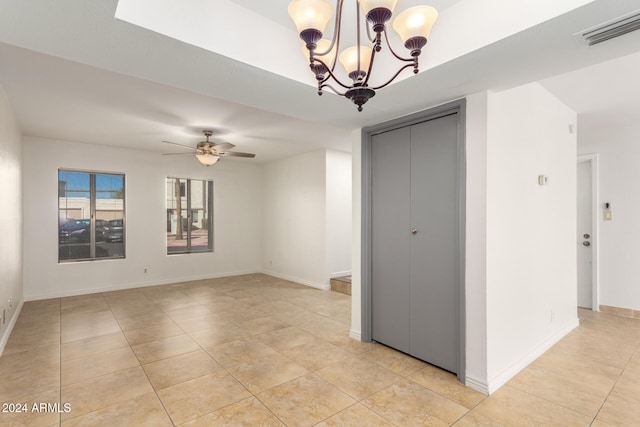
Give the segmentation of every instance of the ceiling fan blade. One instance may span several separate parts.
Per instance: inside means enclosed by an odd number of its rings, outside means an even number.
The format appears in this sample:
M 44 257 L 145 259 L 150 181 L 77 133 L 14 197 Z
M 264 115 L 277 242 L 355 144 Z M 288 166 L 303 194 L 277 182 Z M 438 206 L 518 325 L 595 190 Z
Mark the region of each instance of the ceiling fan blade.
M 186 148 L 192 151 L 196 151 L 196 149 L 192 147 L 185 145 L 169 141 L 164 141 L 164 140 L 161 142 L 179 146 L 185 148 Z
M 234 148 L 235 146 L 236 145 L 227 142 L 224 142 L 220 143 L 214 143 L 212 147 L 216 149 L 216 151 L 226 151 Z
M 223 152 L 217 153 L 221 156 L 240 157 L 250 158 L 254 158 L 256 154 L 251 153 L 247 153 L 231 151 L 225 151 L 227 152 Z
M 193 156 L 193 153 L 163 153 L 162 156 L 180 155 L 189 155 Z

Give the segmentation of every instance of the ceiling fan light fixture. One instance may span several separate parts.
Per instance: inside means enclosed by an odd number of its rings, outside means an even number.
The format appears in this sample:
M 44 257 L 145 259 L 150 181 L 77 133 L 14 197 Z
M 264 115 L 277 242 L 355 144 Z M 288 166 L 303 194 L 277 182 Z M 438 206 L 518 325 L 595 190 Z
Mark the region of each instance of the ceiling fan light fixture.
M 210 166 L 215 164 L 220 158 L 219 156 L 209 153 L 204 153 L 202 154 L 196 154 L 196 157 L 198 161 L 202 164 L 206 166 Z
M 256 154 L 231 151 L 236 145 L 226 142 L 214 142 L 209 140 L 213 133 L 211 130 L 202 130 L 206 138 L 206 141 L 200 141 L 195 148 L 181 144 L 169 141 L 162 141 L 162 142 L 178 146 L 189 149 L 192 153 L 167 153 L 162 155 L 178 155 L 187 154 L 194 155 L 202 165 L 209 166 L 216 164 L 220 159 L 220 157 L 227 157 L 225 156 L 248 158 L 254 158 Z

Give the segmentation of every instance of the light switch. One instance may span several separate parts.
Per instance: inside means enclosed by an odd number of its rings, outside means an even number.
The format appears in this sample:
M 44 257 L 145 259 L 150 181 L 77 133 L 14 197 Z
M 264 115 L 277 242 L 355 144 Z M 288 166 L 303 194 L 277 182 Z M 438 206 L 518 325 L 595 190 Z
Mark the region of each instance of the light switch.
M 612 220 L 612 216 L 611 205 L 608 201 L 604 205 L 603 216 L 603 220 L 606 221 L 610 221 Z

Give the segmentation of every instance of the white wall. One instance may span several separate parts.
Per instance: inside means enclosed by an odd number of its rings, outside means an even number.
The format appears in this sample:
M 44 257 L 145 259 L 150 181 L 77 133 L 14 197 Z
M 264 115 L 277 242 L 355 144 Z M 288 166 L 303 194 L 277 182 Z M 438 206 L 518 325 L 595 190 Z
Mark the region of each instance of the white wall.
M 328 272 L 331 278 L 351 274 L 352 216 L 352 181 L 351 154 L 332 150 L 326 150 L 326 220 Z
M 351 322 L 350 335 L 352 338 L 360 340 L 362 332 L 362 295 L 361 291 L 362 281 L 362 205 L 362 150 L 361 129 L 352 130 L 351 136 L 352 146 L 352 248 L 352 283 L 351 292 L 352 296 L 351 305 Z
M 327 289 L 329 280 L 327 264 L 326 213 L 326 150 L 318 150 L 269 163 L 263 166 L 262 179 L 262 204 L 263 208 L 262 221 L 263 232 L 262 249 L 262 268 L 265 273 L 319 288 Z
M 487 134 L 488 116 L 487 93 L 484 92 L 467 97 L 465 138 L 466 152 L 466 176 L 465 271 L 466 311 L 465 315 L 466 341 L 466 385 L 482 391 L 486 388 L 487 376 L 487 275 L 486 262 L 487 238 L 486 231 L 487 209 Z
M 599 191 L 600 197 L 597 216 L 599 223 L 599 251 L 600 255 L 599 272 L 599 304 L 630 309 L 640 311 L 640 287 L 637 280 L 640 275 L 637 243 L 640 237 L 640 194 L 637 189 L 640 181 L 640 146 L 638 142 L 640 135 L 640 123 L 628 123 L 622 124 L 612 121 L 610 125 L 592 125 L 588 119 L 579 116 L 578 154 L 597 153 L 599 166 Z M 602 210 L 605 202 L 611 203 L 612 213 L 612 221 L 603 221 Z
M 88 293 L 116 289 L 256 272 L 260 271 L 261 224 L 260 167 L 251 163 L 223 161 L 213 167 L 200 166 L 191 156 L 162 156 L 156 153 L 85 144 L 25 137 L 23 154 L 29 161 L 25 162 L 23 175 L 24 219 L 24 254 L 24 295 L 27 300 Z M 59 168 L 124 173 L 126 177 L 126 259 L 63 263 L 58 263 L 57 234 L 57 173 Z M 165 180 L 167 176 L 214 180 L 214 253 L 166 256 L 166 213 Z
M 22 238 L 23 225 L 22 214 L 22 137 L 12 109 L 2 87 L 0 87 L 0 183 L 2 202 L 2 207 L 0 211 L 0 345 L 0 354 L 2 353 L 19 313 L 23 299 L 22 269 L 23 265 Z M 12 309 L 7 303 L 12 298 Z M 4 324 L 2 318 L 3 310 L 5 311 Z
M 488 96 L 487 191 L 487 310 L 488 388 L 491 393 L 577 325 L 577 292 L 575 235 L 576 225 L 576 134 L 570 132 L 569 127 L 576 124 L 577 115 L 538 84 L 534 83 Z M 549 175 L 550 183 L 546 186 L 538 186 L 538 174 Z

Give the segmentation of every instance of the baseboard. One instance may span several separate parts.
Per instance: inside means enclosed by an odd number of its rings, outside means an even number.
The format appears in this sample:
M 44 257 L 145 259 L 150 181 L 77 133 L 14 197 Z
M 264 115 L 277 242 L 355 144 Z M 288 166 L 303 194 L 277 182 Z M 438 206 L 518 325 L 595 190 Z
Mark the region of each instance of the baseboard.
M 331 273 L 330 277 L 333 279 L 333 278 L 337 278 L 341 277 L 350 276 L 352 275 L 352 273 L 349 269 L 349 271 L 337 272 Z
M 465 379 L 465 384 L 466 386 L 486 395 L 489 395 L 489 386 L 486 382 L 471 376 L 466 376 Z
M 570 332 L 579 325 L 579 321 L 577 318 L 568 322 L 560 330 L 543 341 L 519 360 L 505 369 L 499 374 L 493 377 L 486 386 L 487 390 L 487 394 L 492 394 L 505 384 L 522 370 L 548 350 Z
M 245 270 L 243 271 L 228 272 L 204 275 L 192 276 L 166 279 L 151 281 L 131 283 L 119 285 L 94 288 L 77 289 L 65 291 L 54 292 L 43 294 L 25 295 L 24 301 L 32 301 L 56 298 L 60 298 L 97 293 L 132 289 L 171 284 L 185 282 L 221 278 L 260 273 L 291 281 L 321 290 L 330 290 L 330 285 L 313 282 L 307 280 L 286 275 L 271 271 L 261 270 Z
M 282 279 L 290 281 L 307 286 L 322 290 L 330 290 L 330 284 L 325 284 L 314 282 L 308 280 L 287 275 L 272 271 L 268 270 L 263 270 L 262 273 L 268 275 L 276 277 Z
M 70 291 L 54 292 L 45 294 L 31 295 L 25 295 L 24 301 L 32 301 L 56 298 L 59 298 L 97 293 L 123 290 L 140 288 L 178 283 L 219 278 L 261 273 L 259 270 L 245 270 L 240 271 L 220 273 L 205 275 L 192 276 L 166 279 L 152 281 L 131 283 L 120 285 L 95 288 L 68 290 Z
M 5 329 L 2 337 L 0 341 L 0 358 L 3 353 L 7 343 L 19 316 L 24 303 L 25 302 L 21 301 L 13 314 L 9 323 Z
M 608 313 L 620 316 L 631 318 L 635 318 L 640 319 L 640 310 L 638 310 L 627 308 L 613 306 L 603 305 L 599 305 L 599 311 L 603 313 Z
M 351 338 L 358 341 L 362 341 L 361 337 L 361 333 L 360 331 L 356 331 L 352 329 L 350 329 L 349 334 L 350 338 Z

